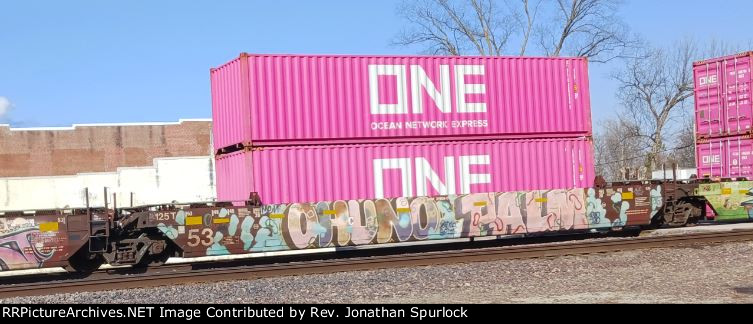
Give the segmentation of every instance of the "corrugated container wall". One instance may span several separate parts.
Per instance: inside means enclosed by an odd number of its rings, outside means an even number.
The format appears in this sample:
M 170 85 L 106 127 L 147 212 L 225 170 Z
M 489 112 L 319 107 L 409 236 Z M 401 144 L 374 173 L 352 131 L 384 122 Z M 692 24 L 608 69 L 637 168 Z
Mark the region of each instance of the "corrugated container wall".
M 266 204 L 394 197 L 426 196 L 540 189 L 586 188 L 592 185 L 594 174 L 592 143 L 589 138 L 514 140 L 344 145 L 300 146 L 259 148 L 227 154 L 216 159 L 218 200 L 246 200 L 251 192 L 258 192 L 262 202 Z
M 753 51 L 740 54 L 697 62 L 693 65 L 695 93 L 696 134 L 700 138 L 709 138 L 749 134 L 753 125 L 753 74 L 751 70 L 753 63 Z
M 211 81 L 215 150 L 241 144 L 248 146 L 412 142 L 417 140 L 430 141 L 549 137 L 591 136 L 590 106 L 587 61 L 583 58 L 473 57 L 445 57 L 254 55 L 243 54 L 236 59 L 211 71 Z
M 737 137 L 715 138 L 704 140 L 699 140 L 696 150 L 697 154 L 698 177 L 702 178 L 707 177 L 714 177 L 733 178 L 744 177 L 749 179 L 753 179 L 753 140 L 748 136 L 735 136 Z

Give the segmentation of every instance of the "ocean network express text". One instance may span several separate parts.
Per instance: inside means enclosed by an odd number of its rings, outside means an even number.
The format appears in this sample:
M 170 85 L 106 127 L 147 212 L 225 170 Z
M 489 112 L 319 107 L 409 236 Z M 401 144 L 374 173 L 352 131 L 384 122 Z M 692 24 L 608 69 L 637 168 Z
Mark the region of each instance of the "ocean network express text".
M 397 121 L 393 122 L 371 122 L 371 130 L 411 129 L 435 129 L 458 128 L 483 128 L 488 127 L 488 120 L 457 120 L 455 121 L 417 121 L 401 122 Z

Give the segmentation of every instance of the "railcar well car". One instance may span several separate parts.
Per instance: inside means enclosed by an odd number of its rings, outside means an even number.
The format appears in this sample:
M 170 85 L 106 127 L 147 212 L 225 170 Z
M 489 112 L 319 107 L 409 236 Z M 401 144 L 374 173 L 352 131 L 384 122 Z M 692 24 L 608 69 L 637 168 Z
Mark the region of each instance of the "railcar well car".
M 218 202 L 187 204 L 172 204 L 119 208 L 88 208 L 26 212 L 0 212 L 0 267 L 5 270 L 53 267 L 64 267 L 70 271 L 88 272 L 105 263 L 113 265 L 158 266 L 172 256 L 192 257 L 317 248 L 493 236 L 581 233 L 585 231 L 616 231 L 632 228 L 643 228 L 660 225 L 681 226 L 710 218 L 705 213 L 706 203 L 712 207 L 717 221 L 739 221 L 753 218 L 753 181 L 725 180 L 602 182 L 591 188 L 519 191 L 458 195 L 327 201 L 283 204 L 262 204 L 255 198 L 242 203 Z

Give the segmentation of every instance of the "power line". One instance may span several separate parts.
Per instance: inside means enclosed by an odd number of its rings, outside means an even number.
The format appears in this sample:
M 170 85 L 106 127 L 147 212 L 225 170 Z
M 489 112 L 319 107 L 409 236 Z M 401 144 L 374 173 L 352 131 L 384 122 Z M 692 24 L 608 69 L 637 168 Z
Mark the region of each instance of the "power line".
M 620 160 L 618 160 L 596 164 L 596 166 L 602 166 L 616 163 L 634 160 L 640 158 L 646 157 L 650 154 L 643 154 L 645 155 L 641 155 L 628 158 Z M 680 150 L 682 149 L 689 148 L 693 146 L 692 144 L 688 145 L 687 145 L 670 149 L 662 150 L 664 151 L 660 151 L 657 153 L 663 153 Z

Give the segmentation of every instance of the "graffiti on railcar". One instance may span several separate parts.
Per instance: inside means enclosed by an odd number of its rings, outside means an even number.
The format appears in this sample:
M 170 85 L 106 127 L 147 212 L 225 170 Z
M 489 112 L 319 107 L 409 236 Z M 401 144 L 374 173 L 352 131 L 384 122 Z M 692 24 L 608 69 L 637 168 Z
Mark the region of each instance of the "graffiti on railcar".
M 227 208 L 223 208 L 205 214 L 201 219 L 209 218 L 214 226 L 214 233 L 210 234 L 212 243 L 207 247 L 206 254 L 209 255 L 223 255 L 232 253 L 226 247 L 239 242 L 239 238 L 236 234 L 240 220 L 237 214 Z
M 455 206 L 459 212 L 458 219 L 464 219 L 465 226 L 463 232 L 464 236 L 505 235 L 523 234 L 527 233 L 569 230 L 587 228 L 588 224 L 586 219 L 585 204 L 583 197 L 583 189 L 575 189 L 571 190 L 561 190 L 510 192 L 489 194 L 476 194 L 466 195 L 455 200 Z
M 732 221 L 753 219 L 753 186 L 753 182 L 749 181 L 735 181 L 731 182 L 699 184 L 696 194 L 704 196 L 714 209 L 717 219 L 721 221 Z
M 174 240 L 178 238 L 180 234 L 185 234 L 185 219 L 187 212 L 183 210 L 180 210 L 174 213 L 168 212 L 153 213 L 150 218 L 150 220 L 162 221 L 157 224 L 157 228 L 169 238 Z M 166 225 L 164 221 L 168 221 L 172 219 L 176 226 Z
M 408 198 L 376 199 L 266 205 L 260 207 L 192 209 L 188 212 L 180 211 L 162 218 L 173 222 L 162 221 L 156 226 L 167 236 L 197 253 L 211 255 L 334 247 L 485 236 L 496 236 L 585 229 L 591 227 L 587 215 L 587 203 L 583 189 L 550 190 Z
M 663 205 L 664 204 L 662 194 L 662 189 L 661 185 L 657 185 L 656 187 L 650 190 L 651 210 L 650 218 L 653 219 L 654 216 L 658 213 L 660 209 Z
M 0 270 L 4 271 L 37 267 L 42 267 L 43 263 L 52 257 L 56 249 L 44 246 L 43 236 L 33 218 L 19 218 L 0 218 Z
M 173 212 L 155 212 L 150 215 L 150 221 L 158 221 L 157 228 L 169 238 L 173 240 L 183 242 L 190 248 L 203 248 L 207 255 L 223 255 L 232 253 L 227 247 L 251 240 L 247 236 L 250 232 L 250 228 L 253 224 L 253 218 L 249 217 L 241 224 L 237 209 L 229 208 L 214 209 L 210 208 L 198 208 L 190 210 L 180 210 Z
M 170 238 L 193 255 L 218 255 L 318 248 L 331 248 L 375 244 L 488 236 L 499 236 L 579 230 L 605 230 L 650 224 L 653 217 L 663 209 L 665 189 L 660 183 L 632 184 L 613 184 L 604 188 L 522 191 L 429 197 L 327 201 L 270 205 L 217 208 L 192 208 L 167 214 L 154 213 L 149 219 L 160 221 L 157 227 Z M 753 218 L 752 182 L 713 184 L 699 189 L 727 219 L 739 214 Z
M 252 252 L 284 250 L 286 246 L 283 242 L 280 219 L 284 216 L 280 206 L 276 205 L 267 205 L 252 214 L 246 212 L 241 228 L 241 240 L 243 243 L 243 250 Z
M 739 193 L 744 194 L 745 197 L 741 199 L 741 201 L 740 206 L 745 210 L 747 217 L 748 220 L 753 220 L 753 188 L 745 190 L 745 189 L 740 190 Z M 745 215 L 739 218 L 745 219 Z
M 651 218 L 656 214 L 663 204 L 662 197 L 662 187 L 659 185 L 628 185 L 624 186 L 617 186 L 606 188 L 590 188 L 586 190 L 586 210 L 589 227 L 597 229 L 601 228 L 620 227 L 637 224 L 648 224 Z

